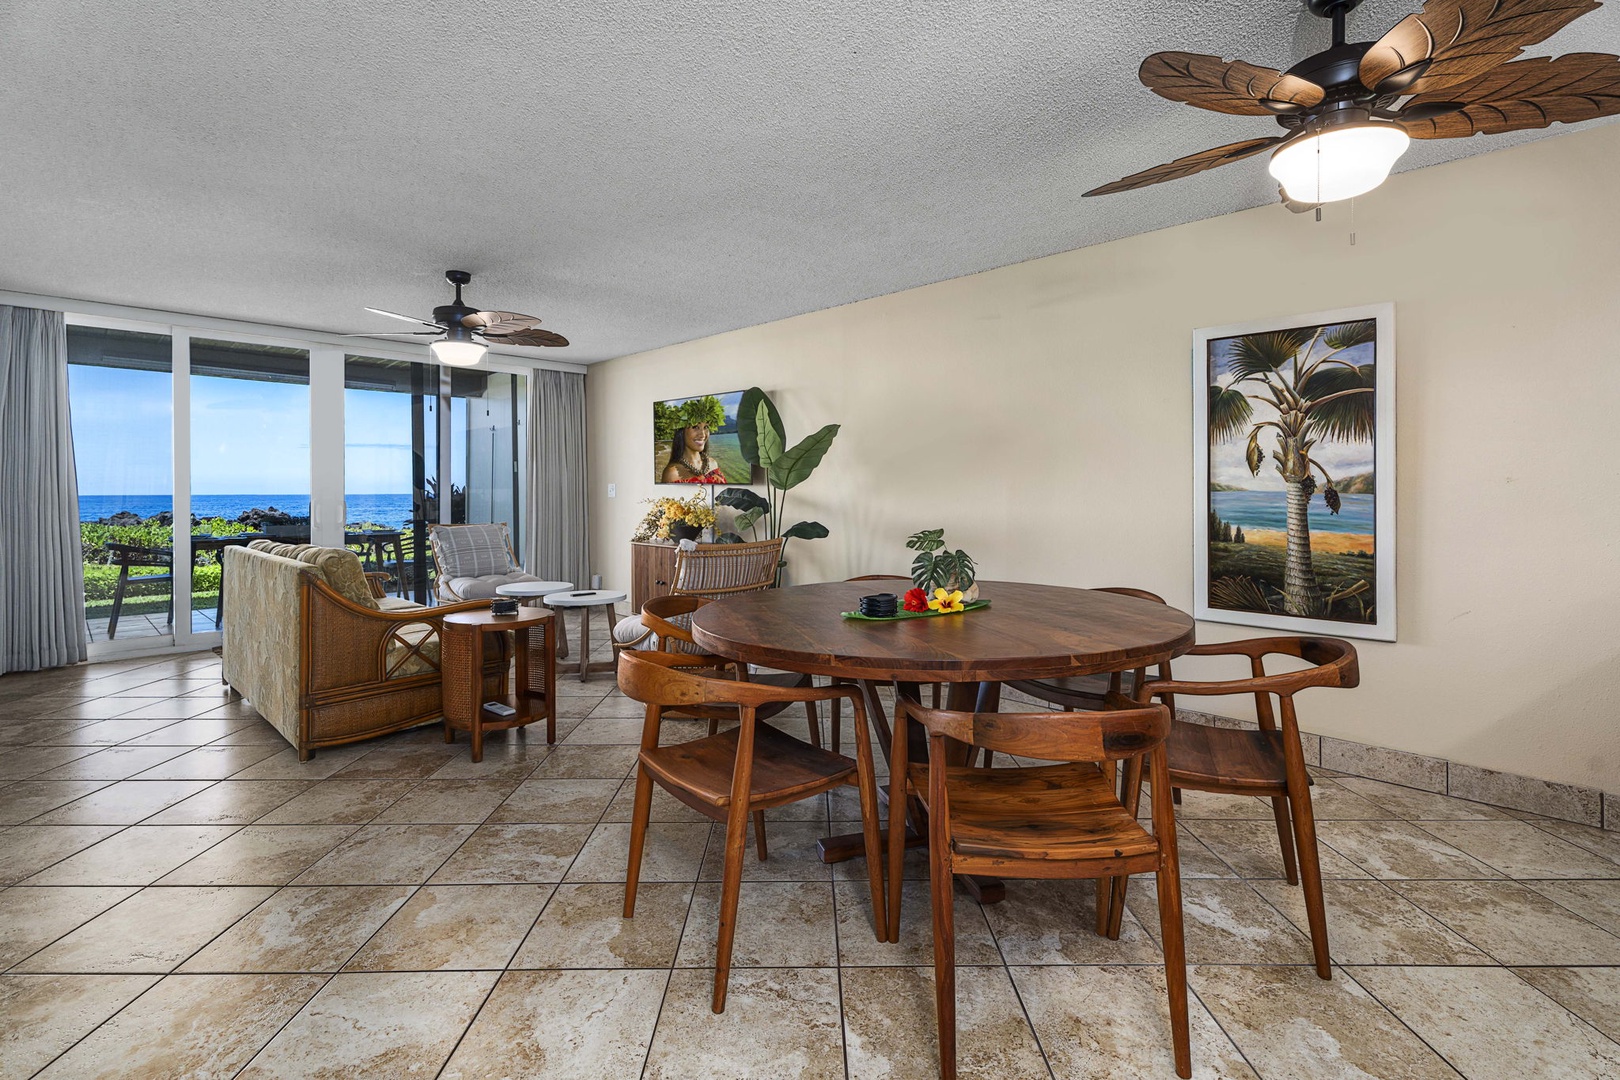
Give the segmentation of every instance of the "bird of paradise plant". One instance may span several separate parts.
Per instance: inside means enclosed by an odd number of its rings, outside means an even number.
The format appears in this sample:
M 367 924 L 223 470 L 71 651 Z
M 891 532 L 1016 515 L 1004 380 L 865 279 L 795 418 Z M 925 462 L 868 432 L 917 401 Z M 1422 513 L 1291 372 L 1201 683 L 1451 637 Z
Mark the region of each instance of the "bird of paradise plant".
M 1343 354 L 1376 339 L 1375 321 L 1361 321 L 1246 335 L 1235 340 L 1227 359 L 1227 382 L 1209 387 L 1209 430 L 1211 439 L 1229 443 L 1247 431 L 1246 465 L 1257 476 L 1265 460 L 1264 434 L 1275 440 L 1270 454 L 1286 485 L 1286 555 L 1284 581 L 1284 612 L 1313 618 L 1325 615 L 1327 606 L 1311 560 L 1309 502 L 1318 489 L 1313 470 L 1323 478 L 1321 493 L 1329 513 L 1338 514 L 1341 503 L 1333 478 L 1311 450 L 1324 440 L 1371 442 L 1375 429 L 1374 363 L 1356 364 Z M 1274 408 L 1277 419 L 1254 420 L 1254 401 Z

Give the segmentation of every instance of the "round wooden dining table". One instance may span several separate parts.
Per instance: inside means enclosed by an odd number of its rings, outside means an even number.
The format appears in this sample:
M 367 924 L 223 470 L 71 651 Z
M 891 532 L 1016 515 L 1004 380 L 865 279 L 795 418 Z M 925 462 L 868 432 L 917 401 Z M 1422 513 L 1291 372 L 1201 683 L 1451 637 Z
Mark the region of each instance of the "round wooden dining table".
M 1159 603 L 1103 591 L 1016 582 L 980 581 L 980 598 L 990 606 L 958 614 L 893 621 L 846 620 L 841 613 L 856 610 L 860 596 L 910 583 L 899 578 L 892 586 L 879 581 L 829 582 L 732 595 L 704 606 L 690 617 L 694 641 L 706 651 L 751 664 L 863 683 L 868 715 L 887 758 L 891 732 L 875 689 L 883 683 L 943 683 L 949 686 L 947 707 L 959 710 L 993 707 L 998 695 L 980 693 L 1009 680 L 1058 678 L 1150 667 L 1182 654 L 1194 644 L 1194 621 L 1187 613 Z M 821 844 L 823 860 L 834 862 L 860 853 L 860 837 L 830 837 Z

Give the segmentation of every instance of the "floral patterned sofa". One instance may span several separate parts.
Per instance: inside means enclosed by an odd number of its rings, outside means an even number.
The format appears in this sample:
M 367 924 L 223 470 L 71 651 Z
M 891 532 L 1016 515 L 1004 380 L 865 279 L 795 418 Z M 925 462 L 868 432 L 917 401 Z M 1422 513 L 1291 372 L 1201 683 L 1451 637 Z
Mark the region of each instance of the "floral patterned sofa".
M 223 551 L 230 590 L 223 617 L 223 677 L 239 693 L 298 750 L 300 760 L 307 760 L 317 748 L 368 739 L 441 717 L 440 631 L 444 614 L 488 608 L 487 600 L 427 607 L 380 595 L 352 550 L 260 541 Z M 488 659 L 484 674 L 487 691 L 497 694 L 504 685 L 508 657 L 504 648 Z

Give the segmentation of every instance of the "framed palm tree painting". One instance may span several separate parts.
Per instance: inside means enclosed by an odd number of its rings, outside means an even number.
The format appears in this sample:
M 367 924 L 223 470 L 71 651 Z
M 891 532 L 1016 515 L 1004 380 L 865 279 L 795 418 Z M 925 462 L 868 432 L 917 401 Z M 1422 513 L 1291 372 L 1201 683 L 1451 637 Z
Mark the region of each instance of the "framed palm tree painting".
M 1194 337 L 1195 465 L 1194 500 L 1195 614 L 1198 618 L 1294 631 L 1383 640 L 1395 640 L 1395 494 L 1394 305 L 1380 304 L 1196 331 Z

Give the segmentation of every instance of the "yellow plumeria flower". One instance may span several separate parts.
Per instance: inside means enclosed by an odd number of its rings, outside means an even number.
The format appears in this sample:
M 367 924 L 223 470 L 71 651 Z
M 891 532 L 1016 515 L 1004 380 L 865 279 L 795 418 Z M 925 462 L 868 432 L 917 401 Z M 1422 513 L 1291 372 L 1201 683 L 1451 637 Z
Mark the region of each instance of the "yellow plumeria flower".
M 932 610 L 944 613 L 959 612 L 965 610 L 962 590 L 948 591 L 943 588 L 937 588 L 933 598 L 928 601 L 928 607 Z

